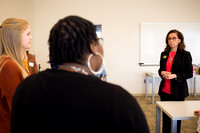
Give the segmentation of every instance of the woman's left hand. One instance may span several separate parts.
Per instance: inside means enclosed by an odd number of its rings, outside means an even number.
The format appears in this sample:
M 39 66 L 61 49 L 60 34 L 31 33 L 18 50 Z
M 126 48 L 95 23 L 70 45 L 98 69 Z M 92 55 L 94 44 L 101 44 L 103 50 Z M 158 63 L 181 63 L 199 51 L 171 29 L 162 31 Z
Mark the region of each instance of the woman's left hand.
M 175 78 L 175 74 L 170 74 L 172 73 L 168 74 L 165 76 L 165 79 L 174 79 Z

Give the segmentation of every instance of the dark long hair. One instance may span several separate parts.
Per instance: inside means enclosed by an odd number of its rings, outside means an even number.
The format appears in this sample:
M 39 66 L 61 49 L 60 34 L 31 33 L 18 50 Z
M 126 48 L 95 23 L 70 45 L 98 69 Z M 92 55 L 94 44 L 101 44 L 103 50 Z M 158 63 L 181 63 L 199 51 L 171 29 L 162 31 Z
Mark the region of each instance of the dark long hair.
M 50 58 L 50 62 L 52 62 L 56 64 L 61 64 L 67 62 L 75 62 L 81 64 L 83 64 L 85 60 L 85 54 L 87 53 L 91 53 L 90 46 L 91 42 L 98 42 L 96 32 L 96 28 L 93 23 L 85 19 L 78 16 L 68 16 L 58 21 L 51 30 L 48 43 L 49 43 Z
M 183 34 L 179 31 L 175 29 L 174 29 L 170 31 L 169 31 L 166 37 L 166 41 L 165 39 L 166 43 L 165 51 L 169 52 L 171 49 L 171 48 L 168 43 L 168 38 L 169 34 L 174 33 L 176 33 L 178 37 L 181 41 L 178 45 L 178 50 L 182 51 L 185 50 L 185 46 L 186 47 L 184 42 L 184 38 Z

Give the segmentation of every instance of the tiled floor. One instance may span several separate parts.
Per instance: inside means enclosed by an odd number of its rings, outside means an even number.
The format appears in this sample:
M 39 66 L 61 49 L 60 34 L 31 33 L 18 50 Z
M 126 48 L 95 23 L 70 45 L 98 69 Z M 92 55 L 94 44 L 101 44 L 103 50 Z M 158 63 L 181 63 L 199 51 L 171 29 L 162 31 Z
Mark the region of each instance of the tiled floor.
M 156 105 L 151 103 L 152 101 L 151 97 L 150 96 L 146 98 L 144 97 L 146 96 L 135 96 L 135 97 L 140 105 L 142 109 L 143 110 L 147 120 L 149 126 L 150 132 L 150 133 L 154 133 L 156 132 L 155 128 L 156 130 Z M 197 120 L 198 119 L 195 119 L 191 120 L 186 120 L 182 121 L 181 129 L 181 133 L 196 133 L 197 123 L 196 124 Z M 187 100 L 200 100 L 200 95 L 195 96 L 197 97 L 190 96 L 185 99 Z M 160 101 L 160 100 L 159 96 L 156 96 L 155 99 L 155 101 Z M 199 108 L 200 110 L 200 107 Z

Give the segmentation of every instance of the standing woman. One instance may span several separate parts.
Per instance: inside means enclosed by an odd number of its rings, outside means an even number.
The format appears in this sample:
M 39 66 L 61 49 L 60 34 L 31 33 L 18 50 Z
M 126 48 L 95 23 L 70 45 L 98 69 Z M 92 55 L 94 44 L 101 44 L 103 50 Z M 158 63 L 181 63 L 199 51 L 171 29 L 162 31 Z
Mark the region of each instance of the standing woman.
M 161 53 L 160 62 L 160 68 L 158 71 L 161 78 L 162 78 L 159 89 L 159 93 L 161 101 L 184 101 L 185 97 L 189 96 L 188 95 L 188 88 L 187 81 L 185 81 L 193 76 L 192 67 L 192 58 L 190 52 L 186 51 L 185 50 L 184 38 L 182 34 L 182 33 L 177 30 L 172 30 L 170 31 L 169 31 L 166 37 L 166 46 L 165 51 Z M 171 129 L 171 120 L 164 112 L 163 114 L 163 133 L 169 133 Z M 181 121 L 178 121 L 177 133 L 178 132 L 180 132 Z
M 28 76 L 28 72 L 25 68 L 24 63 L 23 61 L 25 52 L 23 49 L 23 45 L 30 43 L 31 43 L 32 36 L 30 34 L 30 28 L 28 23 L 26 20 L 15 18 L 9 18 L 5 20 L 4 20 L 0 27 L 0 133 L 10 133 L 11 110 L 12 99 L 15 92 L 16 88 L 21 81 L 26 77 Z

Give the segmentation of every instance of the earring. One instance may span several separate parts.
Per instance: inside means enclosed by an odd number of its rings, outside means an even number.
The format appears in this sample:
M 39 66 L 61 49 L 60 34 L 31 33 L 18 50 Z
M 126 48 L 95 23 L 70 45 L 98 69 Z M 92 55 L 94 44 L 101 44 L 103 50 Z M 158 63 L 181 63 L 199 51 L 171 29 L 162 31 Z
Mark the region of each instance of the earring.
M 87 62 L 89 70 L 95 75 L 99 74 L 103 71 L 104 61 L 102 55 L 100 53 L 96 52 L 95 55 L 97 55 L 101 57 L 102 61 L 102 62 L 101 66 L 97 72 L 93 71 L 90 64 L 90 61 L 91 57 L 95 54 L 90 54 L 88 58 L 88 61 Z

